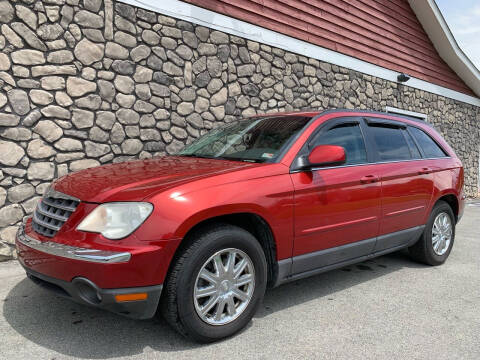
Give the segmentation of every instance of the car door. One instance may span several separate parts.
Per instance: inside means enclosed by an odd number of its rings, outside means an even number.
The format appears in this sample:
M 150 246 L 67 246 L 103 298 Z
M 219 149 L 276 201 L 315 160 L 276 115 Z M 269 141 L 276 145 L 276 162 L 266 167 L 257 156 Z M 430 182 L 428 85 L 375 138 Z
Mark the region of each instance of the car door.
M 433 177 L 431 171 L 427 166 L 415 142 L 409 133 L 405 124 L 401 122 L 374 118 L 367 120 L 367 129 L 366 134 L 375 150 L 377 164 L 376 171 L 380 176 L 382 193 L 381 200 L 381 218 L 379 235 L 374 252 L 378 252 L 395 247 L 405 245 L 421 232 L 424 219 L 433 191 Z
M 364 141 L 362 120 L 358 118 L 331 119 L 312 135 L 300 152 L 308 154 L 316 145 L 338 145 L 344 147 L 346 154 L 346 164 L 297 172 L 290 174 L 294 187 L 294 243 L 293 274 L 323 267 L 368 254 L 373 250 L 379 226 L 380 208 L 380 186 L 374 164 L 369 164 L 369 152 Z

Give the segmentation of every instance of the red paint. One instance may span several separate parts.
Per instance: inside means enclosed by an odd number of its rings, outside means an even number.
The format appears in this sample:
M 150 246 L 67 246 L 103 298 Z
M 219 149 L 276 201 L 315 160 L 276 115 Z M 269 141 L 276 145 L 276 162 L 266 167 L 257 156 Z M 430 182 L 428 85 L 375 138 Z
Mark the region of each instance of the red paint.
M 441 58 L 406 0 L 215 0 L 183 0 L 189 3 L 275 31 L 399 72 L 405 72 L 414 77 L 470 95 L 474 95 L 471 90 Z
M 330 145 L 321 145 L 314 148 L 308 157 L 310 164 L 340 164 L 346 162 L 346 156 L 344 148 L 340 146 Z
M 89 202 L 126 201 L 150 195 L 152 187 L 157 191 L 164 190 L 194 180 L 237 170 L 255 167 L 256 164 L 226 161 L 218 161 L 212 162 L 206 159 L 194 158 L 187 158 L 165 157 L 107 165 L 100 167 L 85 170 L 81 172 L 64 176 L 54 187 L 59 191 L 68 194 Z
M 145 286 L 163 283 L 174 254 L 187 232 L 200 222 L 218 216 L 235 213 L 251 213 L 262 217 L 272 230 L 277 250 L 277 260 L 333 247 L 424 224 L 435 202 L 443 195 L 453 194 L 459 202 L 458 216 L 463 212 L 463 169 L 460 161 L 438 133 L 424 124 L 385 114 L 346 112 L 338 111 L 316 117 L 278 163 L 246 163 L 222 160 L 169 157 L 134 161 L 84 170 L 59 179 L 53 185 L 54 189 L 80 198 L 82 202 L 54 238 L 46 238 L 36 234 L 28 222 L 25 229 L 26 234 L 41 241 L 51 241 L 80 247 L 116 251 L 129 251 L 133 255 L 129 263 L 107 264 L 89 263 L 46 255 L 17 243 L 19 259 L 24 265 L 46 275 L 68 281 L 77 276 L 86 277 L 102 288 L 112 288 Z M 290 173 L 290 166 L 303 144 L 317 127 L 331 118 L 368 116 L 400 121 L 422 127 L 449 153 L 450 157 L 439 159 L 370 164 Z M 133 234 L 121 240 L 108 240 L 100 235 L 76 230 L 77 224 L 100 203 L 111 201 L 148 201 L 155 205 L 153 213 Z M 319 112 L 310 112 L 303 115 L 317 116 Z
M 324 169 L 311 172 L 299 172 L 291 175 L 295 191 L 295 237 L 294 256 L 343 245 L 365 239 L 377 237 L 379 228 L 381 212 L 381 187 L 379 182 L 364 185 L 360 180 L 362 177 L 375 171 L 375 164 L 365 166 Z
M 430 160 L 421 160 L 417 161 L 412 161 L 402 162 L 400 166 L 392 166 L 392 164 L 380 164 L 376 165 L 378 171 L 382 178 L 382 214 L 383 220 L 379 233 L 384 234 L 405 229 L 405 224 L 410 224 L 414 226 L 425 224 L 424 220 L 429 213 L 429 205 L 433 190 L 433 174 L 419 175 L 418 170 L 422 168 Z

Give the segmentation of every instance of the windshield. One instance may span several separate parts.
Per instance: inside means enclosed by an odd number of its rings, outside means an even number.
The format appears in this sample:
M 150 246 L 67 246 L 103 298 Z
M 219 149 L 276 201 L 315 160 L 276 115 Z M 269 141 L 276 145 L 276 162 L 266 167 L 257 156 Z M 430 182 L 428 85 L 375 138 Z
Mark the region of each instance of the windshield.
M 226 124 L 211 131 L 184 148 L 178 155 L 185 156 L 226 159 L 231 160 L 258 162 L 264 162 L 276 158 L 283 146 L 297 133 L 304 127 L 311 118 L 303 116 L 271 116 L 273 117 L 252 118 L 241 120 Z

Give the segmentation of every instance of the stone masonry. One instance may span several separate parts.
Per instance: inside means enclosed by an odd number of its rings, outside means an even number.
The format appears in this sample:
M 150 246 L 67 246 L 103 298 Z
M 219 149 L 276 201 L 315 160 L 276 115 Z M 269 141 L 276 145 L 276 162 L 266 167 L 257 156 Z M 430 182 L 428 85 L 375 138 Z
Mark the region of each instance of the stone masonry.
M 183 21 L 110 0 L 16 0 L 0 1 L 0 260 L 14 256 L 13 247 L 14 235 L 23 218 L 32 213 L 37 201 L 53 179 L 75 171 L 108 163 L 174 153 L 209 129 L 242 116 L 248 116 L 260 113 L 303 109 L 352 108 L 383 110 L 388 106 L 424 113 L 453 146 L 463 161 L 466 169 L 466 194 L 474 197 L 478 192 L 479 130 L 480 108 L 326 63 Z

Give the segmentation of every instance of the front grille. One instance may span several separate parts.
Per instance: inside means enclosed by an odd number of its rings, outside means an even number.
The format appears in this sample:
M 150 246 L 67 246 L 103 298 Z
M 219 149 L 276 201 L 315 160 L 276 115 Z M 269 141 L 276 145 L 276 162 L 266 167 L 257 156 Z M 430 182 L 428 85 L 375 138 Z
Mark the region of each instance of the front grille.
M 39 202 L 34 213 L 32 221 L 33 230 L 42 235 L 48 237 L 53 237 L 62 226 L 68 219 L 71 214 L 75 211 L 79 203 L 77 200 L 49 196 L 47 195 Z

